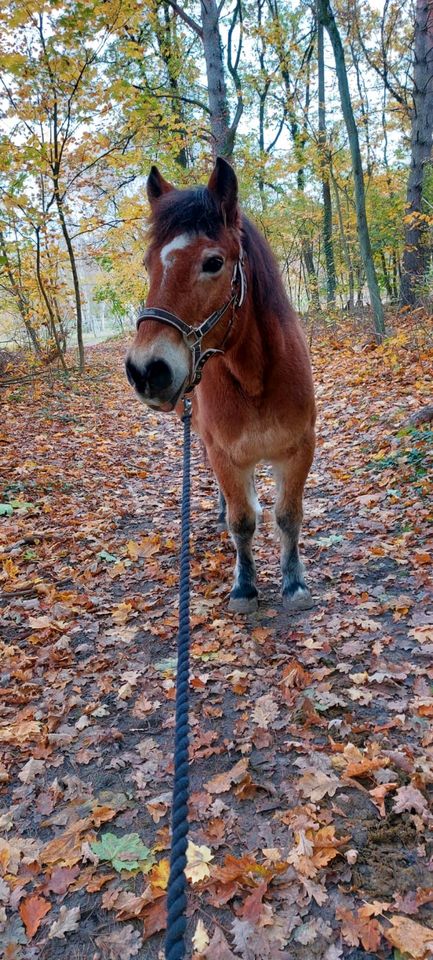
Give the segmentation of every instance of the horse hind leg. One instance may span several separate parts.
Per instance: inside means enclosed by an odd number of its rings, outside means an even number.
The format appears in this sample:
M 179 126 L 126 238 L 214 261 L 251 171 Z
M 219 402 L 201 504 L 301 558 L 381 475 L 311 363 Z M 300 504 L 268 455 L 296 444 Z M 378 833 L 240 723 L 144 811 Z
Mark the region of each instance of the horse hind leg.
M 314 602 L 305 581 L 304 568 L 299 555 L 299 538 L 303 515 L 302 505 L 303 489 L 312 461 L 312 448 L 308 448 L 298 452 L 285 462 L 274 466 L 277 483 L 277 496 L 275 512 L 281 539 L 282 594 L 284 607 L 293 611 L 312 608 Z

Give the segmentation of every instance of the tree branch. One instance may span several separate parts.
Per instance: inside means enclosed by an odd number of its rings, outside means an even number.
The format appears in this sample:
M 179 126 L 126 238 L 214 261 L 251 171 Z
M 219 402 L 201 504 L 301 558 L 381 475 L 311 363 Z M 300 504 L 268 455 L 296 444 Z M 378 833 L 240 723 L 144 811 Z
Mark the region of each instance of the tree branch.
M 175 0 L 168 0 L 168 2 L 172 8 L 180 17 L 197 35 L 203 41 L 203 33 L 202 29 L 199 24 L 184 11 L 178 4 Z

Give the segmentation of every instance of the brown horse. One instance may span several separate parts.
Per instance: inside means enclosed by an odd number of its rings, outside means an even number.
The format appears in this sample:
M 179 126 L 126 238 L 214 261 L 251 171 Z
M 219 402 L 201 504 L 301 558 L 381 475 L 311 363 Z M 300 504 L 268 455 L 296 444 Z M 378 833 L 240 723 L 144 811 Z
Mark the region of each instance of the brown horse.
M 150 281 L 147 305 L 138 320 L 136 336 L 126 360 L 127 377 L 142 401 L 154 410 L 171 411 L 194 385 L 191 422 L 203 441 L 220 489 L 220 522 L 224 522 L 227 508 L 228 525 L 237 553 L 234 584 L 230 596 L 230 609 L 245 613 L 258 608 L 258 597 L 252 546 L 257 510 L 254 475 L 257 462 L 271 462 L 277 486 L 276 519 L 282 539 L 281 561 L 283 602 L 287 609 L 305 609 L 312 605 L 298 551 L 304 485 L 313 459 L 315 408 L 311 370 L 305 339 L 298 320 L 287 299 L 278 268 L 267 242 L 239 209 L 236 173 L 226 161 L 218 159 L 207 186 L 178 191 L 153 166 L 146 185 L 151 208 L 151 240 L 145 259 Z M 214 353 L 201 379 L 202 364 Z

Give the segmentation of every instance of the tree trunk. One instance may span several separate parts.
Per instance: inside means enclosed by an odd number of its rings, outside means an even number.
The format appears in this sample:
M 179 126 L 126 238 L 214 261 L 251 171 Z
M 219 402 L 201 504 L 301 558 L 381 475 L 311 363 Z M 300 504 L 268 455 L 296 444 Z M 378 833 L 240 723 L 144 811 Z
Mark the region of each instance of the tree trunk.
M 323 24 L 318 17 L 318 35 L 317 39 L 318 47 L 318 91 L 319 105 L 318 109 L 319 131 L 319 148 L 320 170 L 322 185 L 323 213 L 323 232 L 326 270 L 327 286 L 327 302 L 329 306 L 335 304 L 336 288 L 336 276 L 332 232 L 332 204 L 329 173 L 330 159 L 327 147 L 325 89 L 324 48 Z
M 306 285 L 311 300 L 316 311 L 320 312 L 321 308 L 320 301 L 317 276 L 314 263 L 312 246 L 309 238 L 304 237 L 302 240 L 302 257 L 305 265 L 308 282 Z
M 67 367 L 60 343 L 56 324 L 56 320 L 50 300 L 46 290 L 41 270 L 40 241 L 40 227 L 36 227 L 36 270 L 39 289 L 43 298 L 48 315 L 52 335 L 54 339 L 58 356 L 65 372 L 68 372 Z
M 25 298 L 14 276 L 13 269 L 8 253 L 5 238 L 3 233 L 0 229 L 0 249 L 3 256 L 7 274 L 11 288 L 11 292 L 16 301 L 20 315 L 28 335 L 36 354 L 40 357 L 42 354 L 42 349 L 37 334 L 32 325 L 29 317 L 29 313 Z
M 216 0 L 201 0 L 201 22 L 203 34 L 203 45 L 206 68 L 209 106 L 211 118 L 212 145 L 214 154 L 227 157 L 231 156 L 233 149 L 233 143 L 230 143 L 230 118 L 226 85 L 222 46 L 219 27 L 219 12 Z
M 366 213 L 364 180 L 362 162 L 357 129 L 350 96 L 344 51 L 340 35 L 330 4 L 330 0 L 318 0 L 318 11 L 320 19 L 327 31 L 333 48 L 342 109 L 348 136 L 351 153 L 354 183 L 358 234 L 362 259 L 367 280 L 377 339 L 382 340 L 385 330 L 383 308 L 373 259 Z
M 352 259 L 349 245 L 346 234 L 340 200 L 338 184 L 331 171 L 332 180 L 334 188 L 335 200 L 338 218 L 342 248 L 346 262 L 348 274 L 349 296 L 347 306 L 350 313 L 352 314 L 354 309 L 354 275 Z
M 83 374 L 85 367 L 85 357 L 83 337 L 83 317 L 79 281 L 78 274 L 73 246 L 69 234 L 65 218 L 61 199 L 58 190 L 58 184 L 55 184 L 55 194 L 57 207 L 62 231 L 65 241 L 68 253 L 73 281 L 76 310 L 76 324 L 77 340 L 79 356 L 79 372 Z
M 417 0 L 416 7 L 414 54 L 414 83 L 411 140 L 411 162 L 407 190 L 407 207 L 406 212 L 408 220 L 405 226 L 405 243 L 400 291 L 400 300 L 403 305 L 415 305 L 419 296 L 425 276 L 428 259 L 427 229 L 422 217 L 423 211 L 423 189 L 425 168 L 431 156 L 433 132 L 433 5 L 432 0 Z

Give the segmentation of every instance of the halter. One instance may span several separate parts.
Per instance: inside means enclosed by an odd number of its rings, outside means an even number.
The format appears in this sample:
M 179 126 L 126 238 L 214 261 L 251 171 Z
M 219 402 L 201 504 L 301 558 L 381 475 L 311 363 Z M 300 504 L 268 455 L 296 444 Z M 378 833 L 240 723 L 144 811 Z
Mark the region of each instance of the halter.
M 190 381 L 187 387 L 183 390 L 184 394 L 190 392 L 200 382 L 204 365 L 211 356 L 224 353 L 224 349 L 208 349 L 202 352 L 202 341 L 206 334 L 214 328 L 230 306 L 235 309 L 244 303 L 247 290 L 247 284 L 244 266 L 244 255 L 241 248 L 239 257 L 234 266 L 231 284 L 232 296 L 222 307 L 215 311 L 197 327 L 192 327 L 175 314 L 160 308 L 152 307 L 143 309 L 137 319 L 136 325 L 138 330 L 141 323 L 147 320 L 154 320 L 173 327 L 181 333 L 184 343 L 190 351 L 192 356 L 192 365 Z

